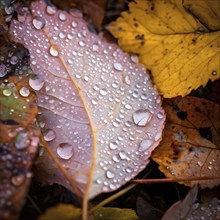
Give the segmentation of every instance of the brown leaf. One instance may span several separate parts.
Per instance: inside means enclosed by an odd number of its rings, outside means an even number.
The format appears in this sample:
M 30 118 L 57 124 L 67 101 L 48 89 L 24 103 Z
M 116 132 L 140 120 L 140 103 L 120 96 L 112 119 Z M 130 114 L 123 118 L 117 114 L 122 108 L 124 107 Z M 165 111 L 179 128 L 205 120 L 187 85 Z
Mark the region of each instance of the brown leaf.
M 31 12 L 23 23 L 15 20 L 11 23 L 10 31 L 12 38 L 16 41 L 24 44 L 29 50 L 31 67 L 38 78 L 33 81 L 45 83 L 38 87 L 38 103 L 42 114 L 39 123 L 43 131 L 44 138 L 48 143 L 53 153 L 66 170 L 81 193 L 81 197 L 87 200 L 102 192 L 109 192 L 117 189 L 139 173 L 146 165 L 152 150 L 157 146 L 160 141 L 165 118 L 163 109 L 161 108 L 160 99 L 156 90 L 152 85 L 143 65 L 138 64 L 137 56 L 125 54 L 115 45 L 104 42 L 96 35 L 89 32 L 85 24 L 80 18 L 46 5 L 42 0 L 32 4 Z M 42 181 L 52 183 L 56 182 L 70 188 L 69 185 L 45 151 L 38 162 L 39 175 Z M 35 83 L 33 88 L 39 84 Z
M 19 77 L 12 77 L 1 83 L 0 88 L 0 104 L 1 108 L 0 115 L 0 185 L 0 219 L 5 220 L 5 219 L 12 220 L 17 218 L 22 207 L 28 188 L 32 174 L 31 173 L 31 168 L 37 152 L 40 132 L 33 127 L 33 123 L 35 119 L 37 112 L 36 95 L 28 89 L 28 82 L 26 78 L 24 80 Z
M 152 159 L 158 163 L 159 163 L 159 169 L 168 177 L 179 177 L 184 178 L 191 177 L 214 176 L 219 176 L 219 171 L 220 167 L 219 160 L 220 154 L 219 156 L 220 137 L 219 133 L 220 117 L 219 119 L 220 106 L 213 102 L 204 99 L 193 97 L 187 97 L 183 98 L 178 98 L 167 100 L 164 103 L 165 110 L 167 114 L 167 122 L 163 136 L 163 140 L 158 148 L 152 153 Z M 206 181 L 199 181 L 202 188 L 209 187 L 211 188 L 220 183 L 220 180 L 208 180 Z M 195 182 L 184 182 L 184 184 L 191 186 L 195 184 Z
M 163 220 L 169 220 L 190 219 L 205 219 L 216 220 L 220 218 L 219 205 L 220 201 L 216 198 L 210 199 L 208 202 L 204 203 L 199 203 L 195 201 L 197 201 L 198 187 L 196 186 L 191 189 L 187 195 L 184 200 L 176 202 L 175 204 L 170 207 L 164 215 L 162 219 Z

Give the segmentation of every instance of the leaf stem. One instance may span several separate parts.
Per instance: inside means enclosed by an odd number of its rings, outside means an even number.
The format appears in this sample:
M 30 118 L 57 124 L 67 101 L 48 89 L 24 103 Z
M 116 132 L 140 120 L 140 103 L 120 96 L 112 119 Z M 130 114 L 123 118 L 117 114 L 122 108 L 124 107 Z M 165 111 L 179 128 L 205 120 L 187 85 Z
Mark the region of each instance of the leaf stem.
M 126 193 L 136 186 L 138 184 L 132 184 L 127 187 L 123 189 L 111 196 L 107 198 L 95 206 L 89 210 L 88 214 L 91 215 L 93 213 L 99 208 L 114 200 L 122 195 Z
M 190 181 L 206 180 L 215 179 L 220 179 L 220 176 L 212 177 L 214 176 L 205 176 L 203 177 L 196 177 L 180 178 L 168 178 L 152 179 L 135 179 L 131 180 L 132 183 L 141 184 L 159 183 L 166 182 L 176 182 L 185 181 L 183 182 Z

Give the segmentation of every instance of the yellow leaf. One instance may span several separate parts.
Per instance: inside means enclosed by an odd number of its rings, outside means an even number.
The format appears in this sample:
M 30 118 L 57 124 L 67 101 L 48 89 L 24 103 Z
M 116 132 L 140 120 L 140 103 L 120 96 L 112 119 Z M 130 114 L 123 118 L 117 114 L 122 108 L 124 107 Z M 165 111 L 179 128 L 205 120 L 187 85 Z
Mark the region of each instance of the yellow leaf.
M 219 131 L 220 117 L 219 119 L 220 106 L 217 104 L 208 100 L 194 97 L 188 97 L 165 100 L 164 106 L 167 116 L 167 122 L 164 130 L 162 142 L 161 142 L 159 147 L 156 148 L 152 155 L 152 159 L 159 164 L 159 169 L 168 177 L 175 177 L 180 178 L 195 177 L 210 176 L 215 177 L 219 176 L 220 162 L 219 158 L 220 156 L 220 140 Z M 209 180 L 199 181 L 202 188 L 208 187 L 211 188 L 219 184 L 220 180 Z M 184 182 L 185 185 L 192 186 L 197 182 Z
M 91 216 L 91 220 L 137 220 L 139 219 L 134 211 L 130 209 L 124 209 L 109 207 L 101 207 Z
M 81 209 L 79 208 L 74 207 L 73 205 L 60 204 L 56 206 L 48 209 L 46 211 L 39 219 L 40 220 L 80 220 L 81 218 Z
M 60 205 L 47 209 L 46 212 L 38 219 L 41 220 L 80 220 L 81 218 L 81 209 L 79 208 L 74 207 L 73 205 L 59 204 Z M 137 220 L 139 219 L 134 211 L 130 209 L 124 209 L 108 207 L 102 207 L 97 210 L 91 215 L 90 220 Z
M 110 24 L 108 28 L 111 32 L 119 41 L 119 45 L 126 51 L 138 54 L 141 62 L 145 64 L 147 68 L 151 70 L 154 82 L 157 86 L 161 94 L 168 98 L 179 96 L 184 96 L 200 86 L 205 86 L 209 79 L 213 81 L 219 78 L 220 72 L 220 55 L 219 51 L 220 43 L 220 31 L 208 32 L 207 27 L 194 18 L 191 14 L 187 13 L 180 1 L 175 0 L 169 1 L 146 1 L 138 0 L 129 4 L 130 13 L 123 12 L 121 17 L 114 22 Z M 215 24 L 213 27 L 218 27 L 219 20 L 208 14 L 206 18 L 208 21 L 212 19 Z M 199 15 L 200 10 L 205 10 L 199 5 L 199 1 L 192 1 L 191 5 L 197 2 L 195 9 Z M 202 0 L 200 4 L 205 4 Z M 214 5 L 218 1 L 213 1 Z

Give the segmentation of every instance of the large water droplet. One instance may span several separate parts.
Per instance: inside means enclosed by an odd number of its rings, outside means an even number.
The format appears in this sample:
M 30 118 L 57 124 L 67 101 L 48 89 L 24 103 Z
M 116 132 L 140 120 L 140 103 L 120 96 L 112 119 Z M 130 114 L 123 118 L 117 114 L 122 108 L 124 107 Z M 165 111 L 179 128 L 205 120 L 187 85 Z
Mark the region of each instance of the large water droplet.
M 59 147 L 57 147 L 57 153 L 61 158 L 66 160 L 70 159 L 73 155 L 73 146 L 71 144 L 67 143 L 63 143 L 59 144 Z
M 0 64 L 0 77 L 4 77 L 7 73 L 8 69 L 7 68 L 4 64 Z
M 120 151 L 119 153 L 119 157 L 122 159 L 126 159 L 127 157 L 127 156 L 125 151 Z
M 157 115 L 158 120 L 159 119 L 162 119 L 164 116 L 162 112 L 158 112 Z
M 33 77 L 29 79 L 29 83 L 30 87 L 36 91 L 39 91 L 44 85 L 44 80 L 40 78 L 37 76 L 33 76 Z
M 28 147 L 30 143 L 30 140 L 28 138 L 28 133 L 24 132 L 20 132 L 16 137 L 15 144 L 16 149 L 21 150 L 22 150 Z
M 10 60 L 10 62 L 13 66 L 14 65 L 18 63 L 18 57 L 16 56 L 12 56 Z
M 30 94 L 30 90 L 26 87 L 22 87 L 19 91 L 20 95 L 24 97 L 28 97 Z
M 44 135 L 44 140 L 50 142 L 48 141 L 53 141 L 51 140 L 55 139 L 56 135 L 55 131 L 51 130 L 48 130 L 44 133 L 43 137 Z
M 38 30 L 42 29 L 45 25 L 45 21 L 42 17 L 36 16 L 38 17 L 34 17 L 32 21 L 33 26 Z
M 106 172 L 106 177 L 110 179 L 114 178 L 115 174 L 113 172 L 109 171 Z
M 109 148 L 113 150 L 117 148 L 118 146 L 116 142 L 113 142 L 109 144 Z
M 114 65 L 113 66 L 116 70 L 121 71 L 123 70 L 123 67 L 120 63 L 116 62 L 112 64 Z
M 77 26 L 77 22 L 73 21 L 72 22 L 72 27 L 76 28 Z
M 49 15 L 51 15 L 55 14 L 57 10 L 55 6 L 47 6 L 46 11 Z
M 83 41 L 79 41 L 79 45 L 83 47 L 85 46 L 85 42 Z
M 91 101 L 93 105 L 97 105 L 98 103 L 98 99 L 94 98 L 91 100 Z
M 108 91 L 104 88 L 100 90 L 100 95 L 104 96 L 107 95 Z
M 65 13 L 61 12 L 59 15 L 59 19 L 62 21 L 65 21 L 66 20 L 66 16 Z
M 136 111 L 133 114 L 133 120 L 136 125 L 141 126 L 146 126 L 146 125 L 150 120 L 152 116 L 152 114 L 146 109 L 140 109 Z
M 153 141 L 151 140 L 144 140 L 140 142 L 140 146 L 138 150 L 141 152 L 143 152 L 147 150 L 153 143 Z
M 115 154 L 112 158 L 114 162 L 119 162 L 120 160 L 118 156 L 116 155 Z
M 10 91 L 12 90 L 4 89 L 2 93 L 3 93 L 3 95 L 8 97 L 11 96 L 12 92 Z
M 57 57 L 59 53 L 58 51 L 58 47 L 55 45 L 51 45 L 51 46 L 49 50 L 50 54 L 55 57 Z
M 11 182 L 14 186 L 19 187 L 17 186 L 21 186 L 25 179 L 25 176 L 22 174 L 18 175 L 16 175 L 11 177 Z

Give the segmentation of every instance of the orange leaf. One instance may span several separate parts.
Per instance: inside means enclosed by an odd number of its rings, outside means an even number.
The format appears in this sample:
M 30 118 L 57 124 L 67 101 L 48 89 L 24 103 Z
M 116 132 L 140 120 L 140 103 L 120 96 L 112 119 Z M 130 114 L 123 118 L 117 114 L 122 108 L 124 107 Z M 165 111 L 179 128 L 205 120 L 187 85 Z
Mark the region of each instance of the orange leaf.
M 219 119 L 220 106 L 213 102 L 204 99 L 193 97 L 187 97 L 183 98 L 179 98 L 167 100 L 164 102 L 165 110 L 167 114 L 167 123 L 164 132 L 162 141 L 159 147 L 152 153 L 152 159 L 158 163 L 159 163 L 159 169 L 168 177 L 179 177 L 183 178 L 209 176 L 219 176 L 220 162 L 219 156 L 220 137 L 219 133 L 220 117 Z M 202 188 L 209 187 L 211 188 L 220 183 L 220 179 L 216 180 L 205 180 L 199 181 Z M 190 187 L 197 182 L 182 182 Z

